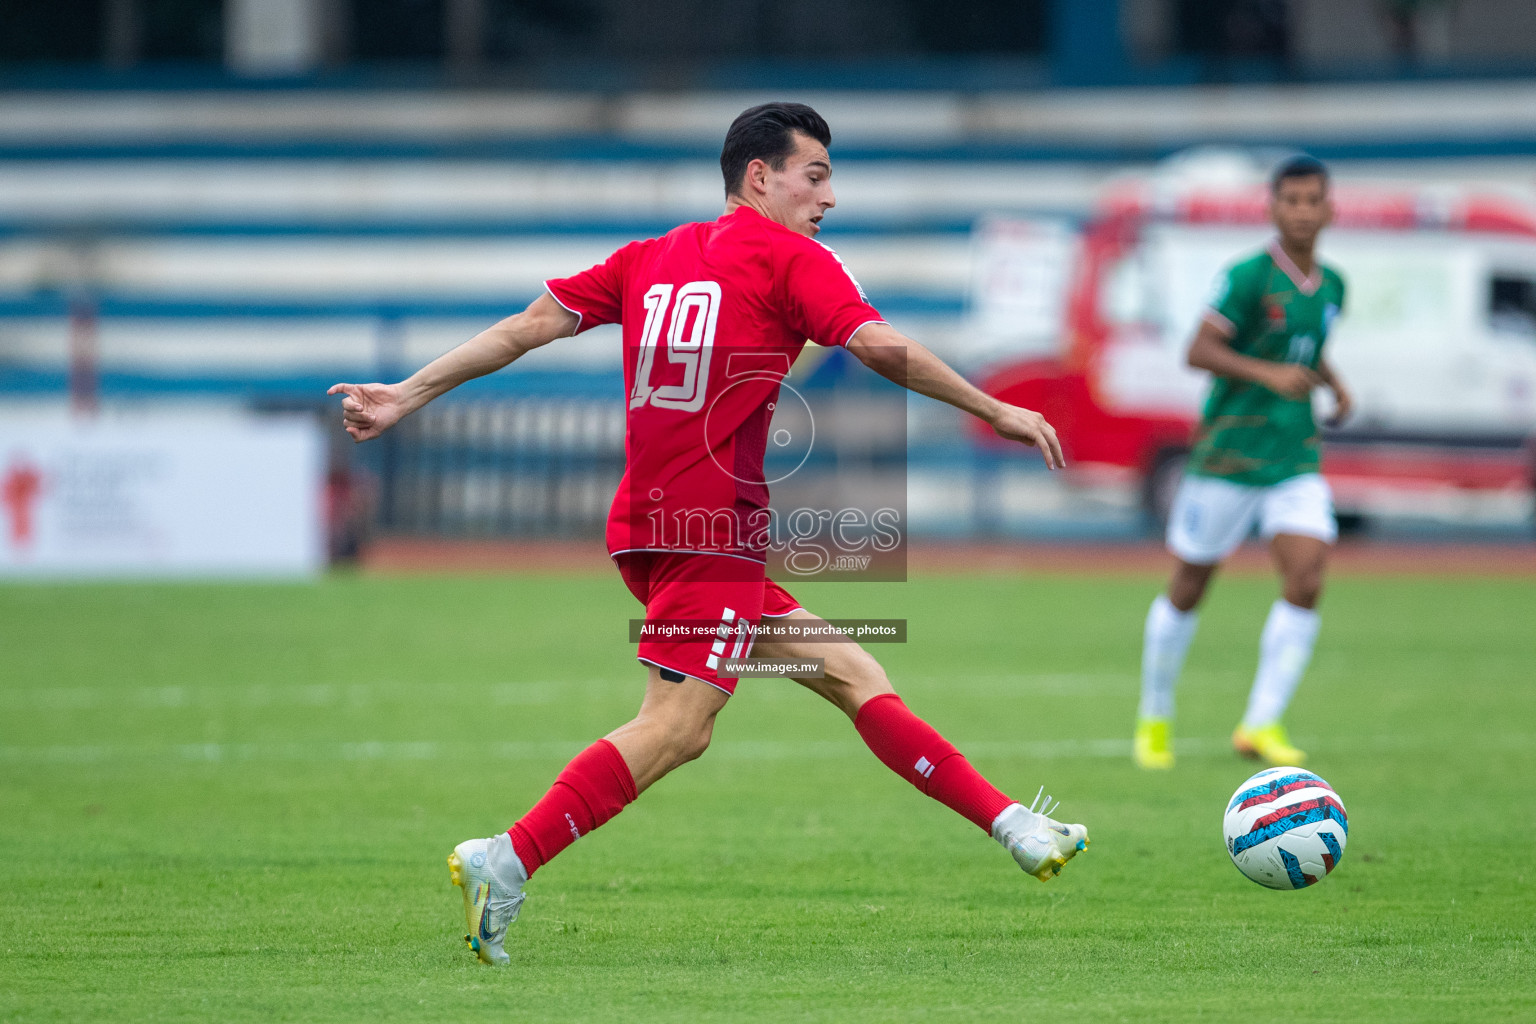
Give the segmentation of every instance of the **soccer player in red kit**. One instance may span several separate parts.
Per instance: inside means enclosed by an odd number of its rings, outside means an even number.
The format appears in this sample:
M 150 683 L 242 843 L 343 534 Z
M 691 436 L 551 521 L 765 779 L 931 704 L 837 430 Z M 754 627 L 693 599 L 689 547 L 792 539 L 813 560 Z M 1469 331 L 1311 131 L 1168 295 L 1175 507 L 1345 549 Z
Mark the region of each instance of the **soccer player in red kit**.
M 753 647 L 753 631 L 764 616 L 820 623 L 765 573 L 765 531 L 757 528 L 769 509 L 763 466 L 767 430 L 782 378 L 807 341 L 846 348 L 877 374 L 980 417 L 1002 437 L 1038 447 L 1050 469 L 1063 464 L 1054 430 L 1039 414 L 998 402 L 977 390 L 931 353 L 887 324 L 833 251 L 814 239 L 833 204 L 827 123 L 807 105 L 775 102 L 743 111 L 727 132 L 721 158 L 728 204 L 715 222 L 684 224 L 660 238 L 630 243 L 595 268 L 546 283 L 547 291 L 526 308 L 437 359 L 400 384 L 338 384 L 345 428 L 356 441 L 368 440 L 459 383 L 504 367 L 531 349 L 604 323 L 622 324 L 627 402 L 626 469 L 607 522 L 607 547 L 631 592 L 645 605 L 647 623 L 677 621 L 719 624 L 705 639 L 642 637 L 638 653 L 650 676 L 638 715 L 576 756 L 541 799 L 505 833 L 460 843 L 449 858 L 452 880 L 462 886 L 470 946 L 486 963 L 506 963 L 505 929 L 518 916 L 529 877 L 572 842 L 606 822 L 665 774 L 702 754 L 737 680 L 720 673 L 723 659 L 751 654 L 790 658 L 825 657 L 825 677 L 796 679 L 843 711 L 876 757 L 903 778 L 991 834 L 1025 871 L 1047 881 L 1088 843 L 1086 828 L 1051 820 L 1049 802 L 1023 806 L 993 786 L 940 734 L 907 708 L 876 661 L 856 644 L 766 640 Z M 668 528 L 691 515 L 708 530 Z

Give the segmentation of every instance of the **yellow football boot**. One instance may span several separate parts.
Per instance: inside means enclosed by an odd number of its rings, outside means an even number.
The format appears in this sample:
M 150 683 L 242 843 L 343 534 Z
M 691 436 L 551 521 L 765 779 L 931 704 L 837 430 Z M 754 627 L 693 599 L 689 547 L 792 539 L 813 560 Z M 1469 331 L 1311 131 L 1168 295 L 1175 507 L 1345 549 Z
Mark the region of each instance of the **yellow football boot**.
M 1133 751 L 1136 764 L 1142 769 L 1155 770 L 1167 770 L 1173 767 L 1175 759 L 1172 747 L 1170 719 L 1162 718 L 1146 718 L 1138 720 L 1134 734 Z
M 523 888 L 528 879 L 528 874 L 513 847 L 507 832 L 489 838 L 469 840 L 459 844 L 447 858 L 451 883 L 462 888 L 464 909 L 469 932 L 465 936 L 466 943 L 482 962 L 495 965 L 506 965 L 510 959 L 503 946 L 508 927 L 515 920 L 526 897 Z
M 1264 761 L 1273 766 L 1303 766 L 1306 761 L 1306 753 L 1293 746 L 1283 725 L 1277 721 L 1258 728 L 1249 728 L 1239 724 L 1232 736 L 1233 749 L 1241 756 Z

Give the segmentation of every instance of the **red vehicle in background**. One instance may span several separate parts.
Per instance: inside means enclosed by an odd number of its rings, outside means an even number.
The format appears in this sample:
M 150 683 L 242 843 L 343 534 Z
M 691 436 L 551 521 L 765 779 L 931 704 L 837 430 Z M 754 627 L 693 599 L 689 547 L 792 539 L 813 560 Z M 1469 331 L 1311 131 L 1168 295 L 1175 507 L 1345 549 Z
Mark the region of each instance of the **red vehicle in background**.
M 1356 396 L 1356 414 L 1342 429 L 1326 433 L 1323 469 L 1335 491 L 1342 526 L 1357 525 L 1370 515 L 1396 511 L 1443 512 L 1451 516 L 1530 515 L 1533 481 L 1532 436 L 1536 434 L 1536 210 L 1512 198 L 1335 184 L 1336 220 L 1323 236 L 1320 256 L 1343 272 L 1348 289 L 1344 314 L 1330 335 L 1327 353 Z M 1009 402 L 1041 411 L 1061 433 L 1070 471 L 1082 477 L 1134 479 L 1147 513 L 1162 522 L 1183 466 L 1208 380 L 1185 365 L 1184 354 L 1211 286 L 1223 266 L 1270 238 L 1264 181 L 1214 184 L 1131 182 L 1109 191 L 1096 216 L 1051 257 L 1067 265 L 1056 350 L 994 367 L 980 381 L 985 391 Z M 1030 222 L 993 221 L 978 230 L 1007 238 L 1032 238 Z M 983 237 L 978 252 L 998 251 Z M 1013 252 L 1016 261 L 1028 258 L 1027 247 Z M 1330 410 L 1320 394 L 1319 419 Z

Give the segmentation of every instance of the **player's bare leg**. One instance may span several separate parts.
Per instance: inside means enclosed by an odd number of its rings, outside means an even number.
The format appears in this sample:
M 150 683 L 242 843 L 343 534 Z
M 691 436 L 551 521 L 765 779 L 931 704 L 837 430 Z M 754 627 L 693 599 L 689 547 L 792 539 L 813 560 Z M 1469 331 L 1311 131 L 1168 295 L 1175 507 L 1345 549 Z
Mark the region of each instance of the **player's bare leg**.
M 1306 610 L 1314 610 L 1321 596 L 1330 544 L 1317 538 L 1294 534 L 1277 534 L 1270 540 L 1271 555 L 1282 581 L 1282 597 L 1290 604 Z
M 815 642 L 760 641 L 753 652 L 760 656 L 801 659 L 822 658 L 825 664 L 824 676 L 795 679 L 843 711 L 878 759 L 925 794 L 945 804 L 993 836 L 1027 872 L 1044 881 L 1059 873 L 1062 867 L 1089 843 L 1087 831 L 1081 824 L 1065 825 L 1048 818 L 1050 797 L 1036 799 L 1028 808 L 1013 800 L 989 783 L 952 744 L 904 705 L 879 663 L 855 641 Z M 824 626 L 823 620 L 801 609 L 786 616 L 814 626 Z M 830 635 L 824 628 L 815 629 L 816 636 Z
M 710 742 L 715 717 L 729 699 L 726 693 L 690 676 L 676 682 L 664 680 L 653 666 L 638 716 L 582 752 L 569 763 L 543 798 L 507 832 L 459 844 L 448 859 L 452 883 L 462 887 L 467 927 L 466 941 L 484 963 L 503 964 L 510 960 L 503 947 L 507 927 L 516 919 L 525 897 L 523 890 L 531 875 L 576 839 L 607 822 L 660 777 L 701 755 Z
M 1320 623 L 1316 607 L 1321 594 L 1329 544 L 1318 538 L 1295 534 L 1276 534 L 1271 541 L 1271 555 L 1281 578 L 1282 596 L 1272 606 L 1261 636 L 1260 660 L 1243 720 L 1233 734 L 1233 745 L 1239 754 L 1276 764 L 1301 766 L 1306 758 L 1305 753 L 1291 744 L 1281 719 L 1310 660 Z
M 693 677 L 685 676 L 680 683 L 662 679 L 657 668 L 650 666 L 650 676 L 640 710 L 634 719 L 608 734 L 605 739 L 617 749 L 631 772 L 637 795 L 672 770 L 702 755 L 709 745 L 716 716 L 730 698 L 725 692 Z
M 812 643 L 794 643 L 770 640 L 758 640 L 752 650 L 755 656 L 796 659 L 809 658 L 825 658 L 825 677 L 796 678 L 796 682 L 826 699 L 852 720 L 856 719 L 859 711 L 871 698 L 896 694 L 883 668 L 875 658 L 854 641 L 829 640 Z M 815 625 L 824 622 L 820 618 L 802 609 L 783 617 L 779 621 L 793 620 Z M 818 630 L 818 635 L 830 635 Z
M 1175 565 L 1167 590 L 1167 598 L 1176 610 L 1186 613 L 1194 611 L 1201 602 L 1218 567 L 1216 564 L 1200 565 L 1175 558 Z
M 1217 568 L 1216 564 L 1200 565 L 1177 559 L 1166 593 L 1157 597 L 1149 610 L 1144 629 L 1141 696 L 1133 742 L 1133 752 L 1137 765 L 1147 769 L 1170 769 L 1174 763 L 1172 726 L 1175 710 L 1175 691 L 1185 658 L 1198 624 L 1197 609 Z

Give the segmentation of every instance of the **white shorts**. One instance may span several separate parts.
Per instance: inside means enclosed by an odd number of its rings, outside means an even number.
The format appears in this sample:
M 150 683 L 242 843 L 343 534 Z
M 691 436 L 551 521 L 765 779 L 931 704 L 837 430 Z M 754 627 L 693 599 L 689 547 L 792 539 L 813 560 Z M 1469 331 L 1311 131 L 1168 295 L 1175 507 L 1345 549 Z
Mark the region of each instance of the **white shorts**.
M 1271 486 L 1246 486 L 1215 478 L 1186 474 L 1181 481 L 1171 507 L 1166 538 L 1167 547 L 1175 556 L 1192 565 L 1212 565 L 1222 560 L 1245 541 L 1256 521 L 1265 539 L 1282 533 L 1316 538 L 1332 545 L 1338 536 L 1331 491 L 1321 474 L 1312 473 L 1293 477 Z

